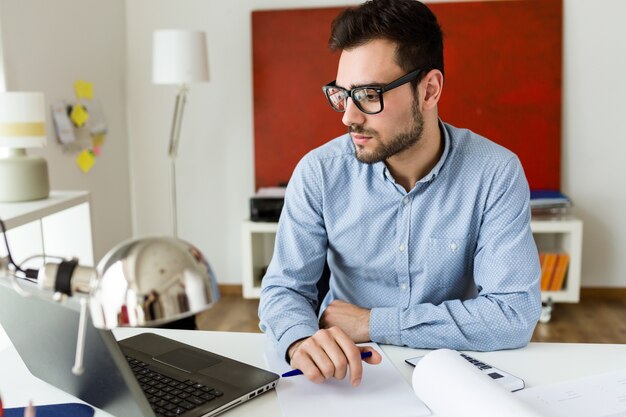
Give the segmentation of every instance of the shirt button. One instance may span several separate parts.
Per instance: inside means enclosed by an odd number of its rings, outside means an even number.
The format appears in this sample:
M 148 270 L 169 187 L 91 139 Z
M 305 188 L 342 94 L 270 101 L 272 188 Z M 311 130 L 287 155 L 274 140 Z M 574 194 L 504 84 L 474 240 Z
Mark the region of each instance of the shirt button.
M 457 250 L 458 246 L 455 242 L 453 242 L 450 244 L 450 248 L 452 252 L 455 252 Z
M 399 247 L 399 251 L 402 252 L 404 251 L 405 247 L 402 243 Z
M 405 205 L 409 203 L 409 199 L 408 197 L 404 197 L 403 200 L 403 204 Z
M 402 283 L 400 286 L 400 288 L 403 292 L 407 290 L 408 287 L 406 283 Z

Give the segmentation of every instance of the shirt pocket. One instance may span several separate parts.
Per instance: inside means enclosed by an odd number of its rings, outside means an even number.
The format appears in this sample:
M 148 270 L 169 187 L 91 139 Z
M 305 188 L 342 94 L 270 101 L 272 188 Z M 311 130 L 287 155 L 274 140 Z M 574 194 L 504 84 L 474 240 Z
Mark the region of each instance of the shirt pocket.
M 428 285 L 441 288 L 461 285 L 465 286 L 471 265 L 469 257 L 469 238 L 461 238 L 431 237 L 428 244 L 426 264 L 426 276 L 428 281 Z

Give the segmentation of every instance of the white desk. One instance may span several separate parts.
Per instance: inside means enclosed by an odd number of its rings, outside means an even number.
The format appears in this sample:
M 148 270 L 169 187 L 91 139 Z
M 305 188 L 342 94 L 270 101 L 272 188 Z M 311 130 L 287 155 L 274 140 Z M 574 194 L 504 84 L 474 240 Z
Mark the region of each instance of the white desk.
M 529 387 L 557 382 L 623 368 L 626 364 L 626 345 L 531 343 L 527 348 L 517 350 L 482 353 L 471 353 L 474 357 L 482 359 L 500 368 L 523 378 Z M 30 398 L 37 404 L 68 402 L 76 399 L 30 375 L 12 346 L 7 348 L 5 343 L 5 349 L 0 352 L 0 392 L 6 408 L 25 405 Z M 198 347 L 260 367 L 266 368 L 263 355 L 265 339 L 263 334 L 227 332 L 184 331 L 180 330 L 149 330 Z M 281 412 L 275 392 L 271 391 L 223 414 L 226 417 L 248 416 L 273 417 L 280 416 Z M 405 358 L 425 353 L 427 351 L 383 345 L 383 349 L 409 384 L 413 368 L 403 362 Z M 118 338 L 125 338 L 141 330 L 122 330 L 115 333 Z M 107 412 L 97 411 L 96 417 L 110 416 Z M 0 339 L 0 349 L 3 344 Z

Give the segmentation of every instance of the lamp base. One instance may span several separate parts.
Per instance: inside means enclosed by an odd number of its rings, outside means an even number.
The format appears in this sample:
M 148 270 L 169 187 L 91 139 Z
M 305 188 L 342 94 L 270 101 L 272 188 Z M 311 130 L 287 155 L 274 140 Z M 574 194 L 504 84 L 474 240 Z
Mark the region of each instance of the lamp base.
M 43 199 L 49 197 L 49 182 L 47 162 L 44 158 L 36 156 L 29 156 L 24 152 L 12 152 L 8 157 L 0 158 L 0 202 L 16 202 Z

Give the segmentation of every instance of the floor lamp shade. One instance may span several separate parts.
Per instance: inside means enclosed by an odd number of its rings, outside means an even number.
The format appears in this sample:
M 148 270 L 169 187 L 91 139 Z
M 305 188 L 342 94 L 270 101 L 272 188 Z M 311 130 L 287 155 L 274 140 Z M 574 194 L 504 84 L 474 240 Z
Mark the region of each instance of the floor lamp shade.
M 208 58 L 205 33 L 201 31 L 181 30 L 156 30 L 153 36 L 153 84 L 162 84 L 185 85 L 197 82 L 205 82 L 209 81 L 208 64 Z
M 45 103 L 43 94 L 36 92 L 0 92 L 0 147 L 4 154 L 0 158 L 0 202 L 9 202 L 35 200 L 49 197 L 49 182 L 47 164 L 44 158 L 33 156 L 27 156 L 25 148 L 44 146 L 46 137 L 45 126 Z

